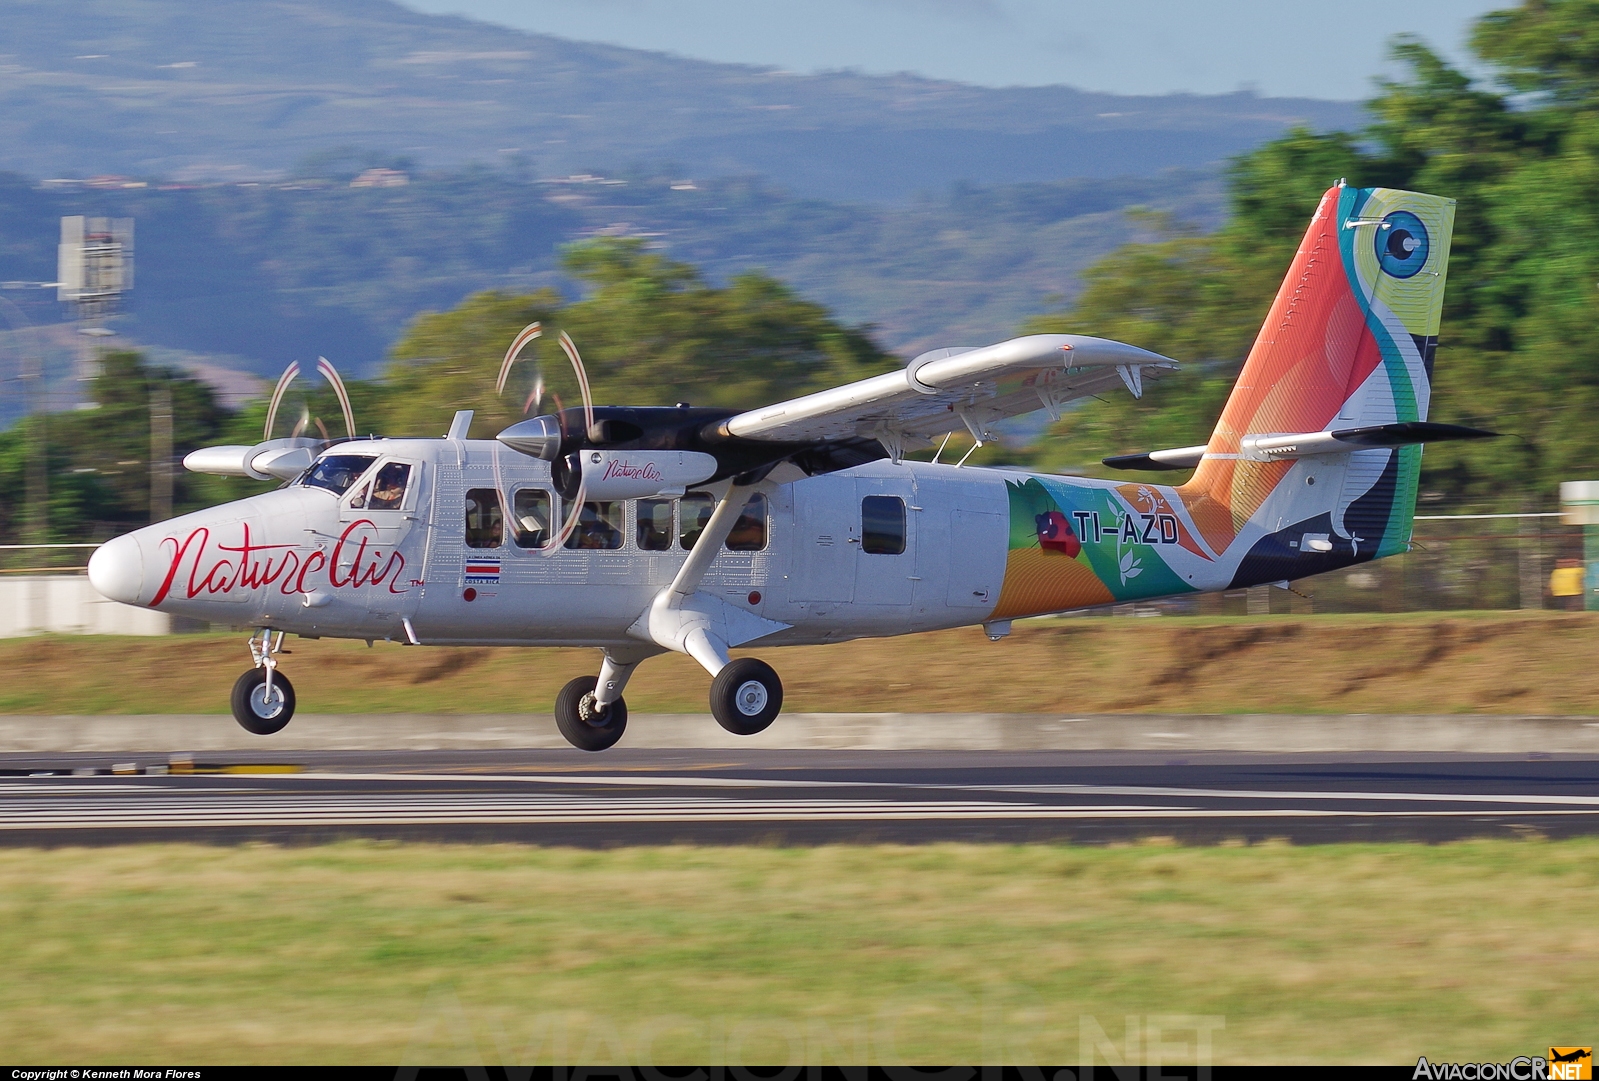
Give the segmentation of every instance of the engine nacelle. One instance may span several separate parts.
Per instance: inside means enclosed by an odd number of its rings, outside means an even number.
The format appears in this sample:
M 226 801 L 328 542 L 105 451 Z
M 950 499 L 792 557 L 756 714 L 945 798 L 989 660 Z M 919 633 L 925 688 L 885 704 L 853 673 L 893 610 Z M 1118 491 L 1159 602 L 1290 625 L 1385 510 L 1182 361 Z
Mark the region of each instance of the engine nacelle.
M 188 471 L 218 475 L 247 477 L 255 480 L 292 479 L 308 468 L 325 445 L 324 441 L 302 437 L 270 440 L 252 446 L 226 445 L 202 448 L 192 452 L 184 458 L 183 463 Z
M 688 486 L 708 480 L 718 471 L 718 461 L 712 454 L 693 451 L 651 450 L 612 450 L 588 449 L 571 456 L 577 458 L 587 499 L 602 500 L 681 495 Z

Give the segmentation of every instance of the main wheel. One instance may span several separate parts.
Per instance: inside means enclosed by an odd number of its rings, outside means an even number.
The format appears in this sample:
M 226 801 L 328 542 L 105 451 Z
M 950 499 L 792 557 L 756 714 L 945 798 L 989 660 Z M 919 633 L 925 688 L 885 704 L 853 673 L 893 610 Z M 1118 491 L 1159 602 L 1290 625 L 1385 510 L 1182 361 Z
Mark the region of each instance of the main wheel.
M 249 732 L 259 735 L 271 735 L 285 727 L 293 717 L 296 705 L 295 693 L 291 683 L 281 672 L 273 672 L 270 698 L 267 691 L 265 668 L 256 668 L 243 673 L 233 687 L 231 698 L 232 713 L 239 724 Z
M 559 692 L 555 704 L 555 715 L 559 731 L 573 746 L 586 751 L 600 751 L 612 747 L 623 735 L 627 720 L 627 708 L 624 700 L 620 698 L 601 711 L 593 696 L 597 683 L 597 676 L 584 676 L 572 680 Z
M 732 661 L 720 671 L 713 681 L 710 693 L 711 710 L 718 723 L 726 730 L 737 735 L 753 735 L 769 727 L 780 711 L 783 699 L 783 688 L 777 673 L 765 662 L 752 658 L 743 658 Z

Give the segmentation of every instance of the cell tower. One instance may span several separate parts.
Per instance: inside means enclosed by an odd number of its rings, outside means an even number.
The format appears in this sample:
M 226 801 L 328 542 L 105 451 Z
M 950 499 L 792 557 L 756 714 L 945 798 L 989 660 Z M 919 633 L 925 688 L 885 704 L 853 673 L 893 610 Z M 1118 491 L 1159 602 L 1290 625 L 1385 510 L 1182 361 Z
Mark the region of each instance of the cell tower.
M 90 406 L 89 386 L 98 374 L 99 363 L 94 341 L 115 333 L 101 324 L 118 309 L 122 295 L 133 287 L 133 248 L 134 224 L 131 218 L 64 216 L 61 220 L 57 283 L 59 301 L 73 305 L 80 335 L 84 335 L 75 376 L 79 408 Z

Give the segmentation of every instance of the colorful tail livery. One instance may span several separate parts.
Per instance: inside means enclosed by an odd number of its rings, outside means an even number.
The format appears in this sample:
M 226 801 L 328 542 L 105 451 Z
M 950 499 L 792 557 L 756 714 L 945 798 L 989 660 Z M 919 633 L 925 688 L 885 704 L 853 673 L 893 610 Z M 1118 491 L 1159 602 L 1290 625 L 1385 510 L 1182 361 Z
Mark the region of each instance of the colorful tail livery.
M 1190 482 L 1179 487 L 1038 477 L 1010 481 L 1011 529 L 1007 571 L 995 619 L 1140 598 L 1295 579 L 1408 549 L 1423 441 L 1488 435 L 1472 429 L 1427 423 L 1431 373 L 1441 314 L 1455 203 L 1445 198 L 1384 188 L 1358 189 L 1341 184 L 1324 194 L 1207 446 L 1107 459 L 1107 464 L 1146 469 L 1198 467 Z

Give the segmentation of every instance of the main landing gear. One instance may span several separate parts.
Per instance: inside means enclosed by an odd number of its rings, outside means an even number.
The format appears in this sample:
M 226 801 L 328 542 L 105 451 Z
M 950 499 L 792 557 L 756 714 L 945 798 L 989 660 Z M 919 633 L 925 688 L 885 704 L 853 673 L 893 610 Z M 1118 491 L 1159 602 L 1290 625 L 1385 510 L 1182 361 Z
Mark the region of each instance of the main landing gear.
M 639 661 L 659 650 L 634 653 L 607 650 L 600 674 L 575 678 L 562 688 L 555 702 L 555 716 L 560 733 L 577 749 L 600 752 L 613 746 L 625 732 L 628 714 L 622 691 Z M 736 735 L 754 735 L 768 728 L 781 710 L 784 689 L 776 672 L 765 662 L 752 658 L 740 658 L 723 664 L 712 682 L 710 693 L 711 712 L 721 727 Z
M 613 746 L 626 730 L 627 706 L 620 696 L 604 706 L 597 702 L 595 692 L 598 681 L 595 676 L 583 676 L 572 680 L 561 689 L 555 703 L 555 716 L 560 733 L 574 746 L 584 751 L 601 751 Z
M 259 635 L 252 634 L 248 643 L 255 666 L 240 676 L 233 688 L 231 698 L 232 712 L 238 723 L 249 732 L 259 735 L 271 735 L 285 727 L 293 717 L 296 705 L 295 692 L 289 680 L 277 671 L 276 653 L 283 651 L 284 634 L 279 631 L 274 642 L 271 630 L 262 630 Z
M 580 750 L 597 751 L 612 747 L 624 732 L 628 713 L 621 693 L 636 666 L 645 658 L 670 650 L 689 655 L 713 676 L 710 699 L 712 715 L 727 732 L 750 736 L 767 729 L 782 708 L 783 687 L 774 669 L 754 658 L 729 659 L 728 647 L 755 640 L 787 626 L 734 606 L 719 597 L 697 592 L 703 577 L 730 534 L 749 495 L 766 475 L 760 472 L 741 485 L 736 477 L 718 498 L 718 503 L 670 585 L 659 591 L 628 632 L 640 641 L 606 648 L 600 675 L 572 680 L 561 690 L 555 705 L 557 724 L 564 737 Z M 760 594 L 749 593 L 752 607 Z
M 753 735 L 768 728 L 780 711 L 783 699 L 783 687 L 774 669 L 764 662 L 753 658 L 741 658 L 729 662 L 714 678 L 710 692 L 710 704 L 713 715 L 721 727 L 736 735 Z

